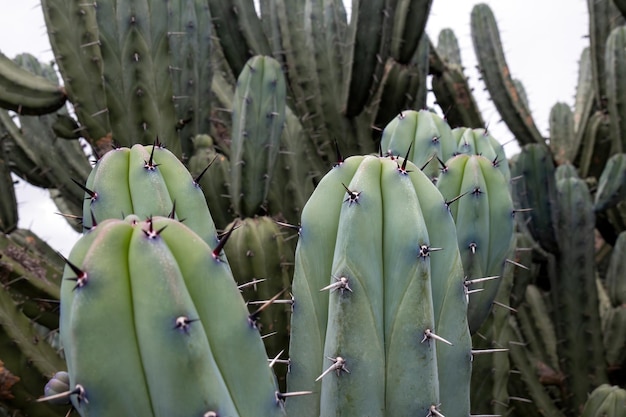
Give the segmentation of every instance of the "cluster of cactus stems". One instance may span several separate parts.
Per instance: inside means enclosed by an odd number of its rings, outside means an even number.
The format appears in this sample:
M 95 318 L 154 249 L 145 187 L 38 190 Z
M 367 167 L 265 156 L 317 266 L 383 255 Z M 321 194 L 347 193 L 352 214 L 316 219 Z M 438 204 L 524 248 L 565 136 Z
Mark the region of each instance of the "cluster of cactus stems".
M 353 1 L 350 19 L 342 0 L 263 0 L 258 2 L 211 0 L 103 0 L 96 4 L 69 0 L 42 0 L 42 7 L 62 86 L 53 68 L 24 53 L 13 60 L 0 54 L 0 231 L 0 409 L 19 416 L 65 415 L 70 407 L 81 415 L 290 416 L 391 416 L 468 417 L 472 415 L 622 416 L 626 411 L 626 284 L 623 265 L 626 246 L 626 178 L 623 69 L 626 58 L 623 1 L 589 1 L 590 46 L 582 52 L 574 108 L 558 102 L 551 111 L 548 139 L 537 128 L 521 83 L 510 76 L 493 12 L 486 4 L 475 5 L 469 18 L 480 73 L 498 111 L 522 148 L 508 161 L 501 144 L 487 130 L 463 70 L 459 45 L 451 29 L 442 30 L 435 45 L 424 32 L 432 0 Z M 60 211 L 83 235 L 65 260 L 32 233 L 17 228 L 18 213 L 12 176 L 49 190 Z M 441 115 L 425 108 L 429 78 Z

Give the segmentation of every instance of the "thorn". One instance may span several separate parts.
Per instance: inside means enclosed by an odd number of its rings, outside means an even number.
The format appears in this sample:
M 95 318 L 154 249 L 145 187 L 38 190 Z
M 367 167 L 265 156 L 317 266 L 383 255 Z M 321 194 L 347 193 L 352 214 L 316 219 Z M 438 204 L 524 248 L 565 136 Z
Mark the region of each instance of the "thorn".
M 423 171 L 434 158 L 437 157 L 436 153 L 429 158 L 428 159 L 419 169 Z M 444 166 L 445 168 L 445 164 L 438 158 L 437 159 L 439 160 L 440 164 Z
M 485 349 L 475 350 L 471 350 L 472 355 L 477 355 L 494 353 L 503 352 L 508 352 L 509 350 L 510 349 L 502 348 L 496 348 L 492 349 Z
M 523 402 L 528 403 L 532 403 L 534 402 L 530 399 L 521 397 L 510 396 L 509 399 L 510 400 Z
M 154 152 L 157 147 L 160 147 L 160 143 L 158 139 L 158 137 L 151 151 L 149 161 L 144 161 L 144 168 L 150 171 L 154 171 L 159 164 L 154 163 Z
M 142 229 L 143 232 L 145 236 L 149 239 L 154 239 L 158 238 L 160 234 L 167 226 L 167 225 L 164 226 L 160 229 L 155 231 L 153 227 L 153 224 L 152 217 L 150 217 L 147 222 L 149 224 L 149 228 L 148 230 Z
M 350 207 L 353 203 L 358 204 L 359 204 L 359 199 L 361 192 L 351 191 L 346 185 L 342 183 L 343 186 L 348 194 L 348 198 L 343 202 L 348 202 Z
M 186 316 L 180 316 L 175 319 L 175 328 L 184 331 L 182 332 L 188 333 L 189 330 L 190 324 L 194 322 L 199 321 L 199 319 L 191 319 Z
M 444 248 L 434 248 L 429 246 L 425 244 L 424 244 L 420 246 L 419 255 L 419 257 L 424 258 L 429 257 L 431 252 L 439 251 L 443 249 Z
M 265 338 L 273 336 L 277 334 L 277 332 L 272 332 L 265 335 L 263 335 L 262 334 L 261 339 L 265 339 Z
M 493 301 L 493 304 L 504 308 L 515 313 L 519 312 L 514 308 L 505 304 L 501 303 L 497 301 Z
M 244 289 L 251 286 L 256 286 L 256 284 L 266 281 L 266 279 L 253 279 L 253 280 L 240 285 L 237 288 L 240 290 Z
M 339 277 L 332 276 L 334 277 L 332 277 L 335 281 L 335 282 L 319 290 L 321 291 L 330 290 L 330 292 L 333 292 L 337 290 L 340 290 L 343 296 L 344 291 L 348 290 L 346 291 L 352 292 L 352 290 L 349 285 L 349 280 L 348 278 L 343 276 Z
M 175 219 L 176 207 L 176 202 L 174 199 L 172 208 L 171 210 L 167 217 L 171 219 Z
M 446 417 L 438 411 L 438 409 L 439 405 L 431 405 L 429 411 L 428 417 Z
M 217 158 L 218 156 L 216 155 L 209 163 L 199 175 L 193 180 L 196 185 L 198 185 L 204 175 L 212 165 Z
M 85 186 L 74 179 L 70 179 L 88 194 L 90 199 L 93 201 L 97 199 L 98 195 L 95 191 L 91 190 Z
M 287 398 L 313 394 L 313 391 L 293 391 L 295 392 L 291 392 L 283 393 L 277 392 L 275 393 L 276 403 L 284 401 Z
M 437 335 L 429 329 L 427 328 L 424 332 L 424 337 L 421 342 L 422 343 L 425 341 L 432 339 L 438 340 L 447 344 L 451 346 L 453 346 L 453 344 L 447 340 Z
M 88 280 L 88 275 L 86 271 L 83 271 L 74 264 L 64 257 L 61 253 L 57 252 L 58 254 L 76 275 L 76 277 L 66 278 L 68 280 L 77 282 L 73 290 L 76 290 L 77 288 L 81 288 L 87 284 Z
M 219 414 L 218 416 L 217 412 L 211 410 L 204 413 L 202 417 L 219 417 Z
M 498 279 L 501 277 L 498 275 L 494 275 L 496 276 L 491 276 L 480 278 L 478 278 L 470 280 L 466 280 L 464 281 L 464 285 L 467 287 L 474 284 L 483 282 L 496 279 Z
M 79 402 L 81 395 L 84 400 L 84 388 L 78 383 L 75 388 L 61 393 L 56 394 L 43 397 L 37 399 L 36 402 L 45 402 L 64 398 L 68 398 L 72 395 L 79 394 Z
M 409 156 L 413 143 L 412 141 L 408 148 L 407 152 L 404 158 L 403 162 L 401 166 L 398 163 L 398 171 L 402 174 L 406 175 L 407 174 L 412 171 L 407 171 L 406 167 L 409 159 Z
M 520 263 L 514 261 L 510 259 L 505 259 L 505 262 L 507 262 L 513 265 L 521 268 L 526 270 L 530 270 L 528 267 Z
M 248 319 L 251 324 L 256 327 L 256 322 L 260 313 L 275 302 L 287 289 L 286 287 L 270 299 L 264 302 L 257 310 L 252 313 L 249 314 Z
M 296 225 L 293 225 L 288 223 L 275 220 L 275 223 L 280 226 L 285 227 L 291 228 L 299 231 L 300 230 L 300 226 Z
M 279 357 L 284 353 L 284 349 L 283 349 L 270 361 L 269 366 L 271 368 L 273 368 L 274 364 L 278 361 Z
M 467 194 L 467 192 L 464 193 L 459 195 L 447 201 L 445 201 L 445 205 L 448 207 L 453 203 L 455 202 Z
M 334 363 L 326 369 L 322 374 L 315 379 L 315 382 L 317 382 L 332 371 L 336 371 L 338 377 L 341 373 L 343 371 L 347 373 L 350 373 L 346 366 L 346 360 L 340 356 L 335 357 L 337 358 L 326 357 Z
M 219 239 L 218 243 L 212 252 L 212 257 L 216 260 L 221 261 L 220 256 L 223 249 L 228 239 L 237 226 L 237 221 L 236 221 L 231 225 L 230 229 L 223 233 Z
M 335 165 L 333 166 L 338 166 L 342 164 L 344 161 L 344 159 L 339 148 L 339 146 L 337 141 L 336 139 L 334 140 L 336 155 L 336 159 L 337 161 Z
M 477 244 L 475 242 L 471 242 L 469 245 L 469 248 L 473 256 L 474 255 L 476 254 Z

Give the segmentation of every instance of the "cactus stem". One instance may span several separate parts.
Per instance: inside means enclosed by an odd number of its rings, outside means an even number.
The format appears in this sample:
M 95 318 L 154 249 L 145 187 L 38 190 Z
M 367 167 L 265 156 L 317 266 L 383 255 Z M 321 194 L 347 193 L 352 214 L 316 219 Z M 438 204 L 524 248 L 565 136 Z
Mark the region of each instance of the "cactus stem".
M 284 349 L 280 351 L 273 359 L 269 360 L 269 367 L 272 368 L 279 360 L 280 356 L 284 353 Z
M 97 199 L 98 195 L 95 191 L 91 190 L 85 186 L 74 179 L 70 179 L 88 194 L 90 199 L 93 201 Z
M 344 202 L 348 202 L 349 206 L 353 204 L 359 204 L 359 200 L 361 192 L 358 192 L 350 190 L 346 185 L 342 183 L 343 186 L 348 194 L 348 196 Z
M 353 292 L 349 285 L 349 280 L 348 278 L 343 276 L 339 277 L 332 276 L 335 281 L 335 282 L 319 290 L 321 291 L 330 290 L 330 292 L 333 292 L 337 290 L 340 290 L 343 296 L 344 291 L 346 291 Z
M 427 417 L 445 417 L 443 414 L 438 411 L 438 409 L 439 405 L 431 405 L 429 411 L 429 415 L 428 413 Z
M 437 335 L 429 329 L 427 328 L 424 332 L 424 336 L 421 342 L 422 343 L 431 339 L 434 339 L 445 343 L 451 346 L 453 345 L 452 343 L 442 337 Z
M 514 308 L 505 304 L 501 303 L 497 301 L 494 301 L 493 304 L 504 308 L 515 313 L 517 313 L 517 310 Z
M 507 262 L 513 265 L 521 268 L 526 270 L 530 270 L 528 267 L 520 263 L 514 261 L 510 259 L 505 259 L 505 262 Z
M 193 181 L 194 181 L 194 184 L 199 185 L 199 183 L 201 179 L 212 165 L 217 158 L 218 156 L 216 155 L 203 170 Z
M 175 319 L 175 328 L 181 330 L 185 333 L 188 334 L 189 328 L 190 328 L 190 324 L 194 322 L 200 320 L 198 319 L 190 319 L 189 317 L 185 316 L 180 316 Z
M 238 289 L 241 290 L 251 286 L 254 286 L 255 291 L 256 289 L 256 284 L 266 281 L 266 279 L 254 279 L 254 280 L 247 282 L 238 286 Z
M 350 373 L 346 366 L 346 360 L 340 356 L 335 357 L 337 358 L 325 357 L 330 360 L 334 363 L 328 367 L 321 375 L 316 378 L 315 382 L 317 382 L 325 376 L 335 370 L 338 376 L 343 372 Z

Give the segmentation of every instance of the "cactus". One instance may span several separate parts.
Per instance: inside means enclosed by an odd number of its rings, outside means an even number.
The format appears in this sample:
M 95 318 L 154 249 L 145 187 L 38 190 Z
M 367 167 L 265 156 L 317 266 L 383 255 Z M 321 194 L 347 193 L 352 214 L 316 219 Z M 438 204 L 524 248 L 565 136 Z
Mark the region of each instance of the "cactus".
M 249 314 L 256 314 L 256 326 L 264 336 L 264 342 L 268 356 L 283 361 L 288 358 L 291 299 L 283 295 L 290 289 L 293 272 L 293 251 L 283 231 L 272 218 L 262 216 L 235 221 L 225 229 L 236 228 L 226 244 L 224 250 L 231 266 L 234 278 L 241 288 L 244 299 L 248 300 Z M 278 362 L 274 367 L 282 391 L 286 387 L 285 380 L 287 367 Z M 266 304 L 272 300 L 274 305 Z M 278 296 L 279 300 L 273 300 Z
M 591 393 L 582 413 L 582 417 L 598 417 L 602 416 L 609 417 L 617 417 L 623 415 L 626 409 L 626 390 L 620 388 L 616 386 L 612 386 L 605 384 L 598 387 Z
M 527 105 L 522 99 L 511 77 L 509 68 L 504 55 L 495 18 L 489 6 L 481 3 L 473 7 L 471 15 L 471 27 L 472 39 L 482 75 L 496 108 L 520 144 L 538 143 L 543 144 L 544 140 L 534 122 Z
M 285 121 L 285 99 L 286 91 L 285 80 L 278 62 L 271 57 L 255 56 L 249 60 L 238 78 L 232 113 L 232 138 L 230 162 L 230 191 L 235 212 L 239 215 L 250 217 L 260 213 L 262 206 L 266 204 L 270 186 L 278 155 L 281 135 Z
M 313 390 L 313 395 L 287 400 L 287 411 L 295 415 L 392 415 L 427 414 L 435 411 L 452 415 L 469 414 L 469 380 L 471 352 L 461 265 L 453 222 L 444 200 L 426 175 L 407 160 L 370 156 L 346 158 L 323 178 L 303 211 L 293 287 L 294 303 L 292 319 L 291 364 L 288 385 L 290 390 Z M 449 340 L 454 346 L 447 346 L 439 337 Z
M 109 219 L 100 223 L 80 239 L 69 256 L 61 290 L 61 335 L 69 372 L 72 404 L 83 415 L 242 415 L 282 415 L 282 406 L 275 396 L 275 380 L 269 368 L 260 336 L 250 319 L 226 261 L 221 258 L 221 245 L 211 247 L 183 224 L 173 219 L 154 217 L 142 222 L 137 216 L 130 216 L 125 220 Z M 113 367 L 110 356 L 113 351 L 124 352 L 115 357 Z M 194 389 L 189 389 L 187 382 L 194 379 Z M 107 332 L 93 331 L 105 325 Z
M 446 201 L 458 200 L 451 204 L 450 209 L 456 227 L 459 247 L 468 288 L 476 293 L 471 296 L 468 311 L 468 320 L 471 333 L 475 333 L 487 317 L 497 294 L 507 255 L 512 248 L 513 230 L 513 206 L 508 183 L 495 163 L 491 160 L 479 155 L 461 154 L 446 161 L 437 182 L 437 187 Z M 499 277 L 482 283 L 481 278 Z
M 152 146 L 135 145 L 131 148 L 120 148 L 108 153 L 97 162 L 83 187 L 85 191 L 85 199 L 83 209 L 83 225 L 85 230 L 89 230 L 105 219 L 120 219 L 129 214 L 134 214 L 142 218 L 153 216 L 169 216 L 182 220 L 209 244 L 213 244 L 216 238 L 215 226 L 202 191 L 185 167 L 170 151 L 157 144 Z

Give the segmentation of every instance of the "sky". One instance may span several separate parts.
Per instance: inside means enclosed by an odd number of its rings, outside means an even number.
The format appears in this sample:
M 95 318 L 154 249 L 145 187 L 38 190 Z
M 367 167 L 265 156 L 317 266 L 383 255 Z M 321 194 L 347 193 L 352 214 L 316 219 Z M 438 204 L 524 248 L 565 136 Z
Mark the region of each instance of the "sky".
M 484 2 L 490 5 L 497 20 L 509 68 L 513 77 L 521 80 L 525 87 L 535 121 L 541 133 L 548 137 L 548 120 L 551 107 L 558 101 L 573 105 L 578 73 L 578 60 L 583 49 L 588 43 L 588 17 L 586 0 L 492 0 Z M 452 28 L 459 41 L 464 66 L 480 108 L 492 134 L 503 144 L 508 155 L 513 155 L 519 150 L 511 135 L 494 108 L 475 69 L 476 63 L 470 33 L 470 16 L 473 5 L 479 2 L 469 0 L 434 0 L 427 27 L 428 34 L 435 42 L 441 28 Z M 0 0 L 0 51 L 11 58 L 22 52 L 29 52 L 45 63 L 53 58 L 48 41 L 39 0 Z M 32 187 L 22 181 L 16 185 L 20 215 L 20 227 L 31 229 L 56 249 L 67 256 L 78 236 L 57 213 L 56 206 L 49 200 L 47 191 Z

